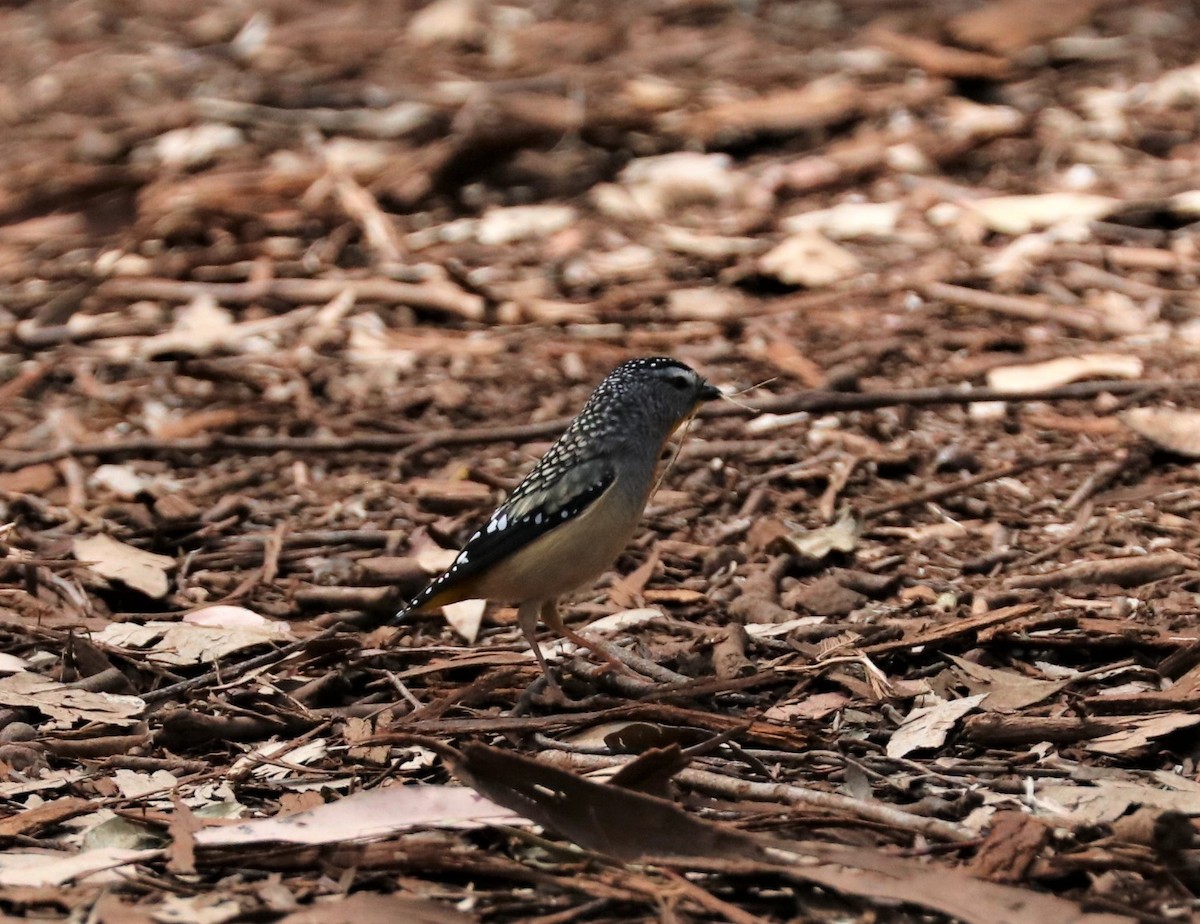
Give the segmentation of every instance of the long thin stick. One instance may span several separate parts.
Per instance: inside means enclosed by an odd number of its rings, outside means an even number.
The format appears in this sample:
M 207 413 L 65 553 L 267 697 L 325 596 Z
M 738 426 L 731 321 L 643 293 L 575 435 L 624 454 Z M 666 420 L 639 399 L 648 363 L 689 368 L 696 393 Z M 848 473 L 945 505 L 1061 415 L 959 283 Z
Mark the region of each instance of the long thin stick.
M 0 472 L 71 457 L 115 458 L 133 455 L 147 456 L 186 453 L 346 452 L 355 450 L 389 452 L 412 447 L 428 449 L 440 446 L 522 441 L 558 435 L 571 421 L 568 417 L 525 425 L 435 430 L 394 434 L 365 434 L 343 437 L 250 436 L 214 434 L 194 438 L 164 439 L 145 437 L 79 444 L 41 451 L 0 453 Z M 807 391 L 766 399 L 744 407 L 726 403 L 708 405 L 697 415 L 706 418 L 743 417 L 766 413 L 827 413 L 904 406 L 968 405 L 977 402 L 1002 401 L 1014 402 L 1083 400 L 1107 393 L 1148 395 L 1165 391 L 1200 391 L 1200 380 L 1118 381 L 1079 382 L 1033 392 L 1019 392 L 985 388 L 963 389 L 956 386 L 857 393 Z

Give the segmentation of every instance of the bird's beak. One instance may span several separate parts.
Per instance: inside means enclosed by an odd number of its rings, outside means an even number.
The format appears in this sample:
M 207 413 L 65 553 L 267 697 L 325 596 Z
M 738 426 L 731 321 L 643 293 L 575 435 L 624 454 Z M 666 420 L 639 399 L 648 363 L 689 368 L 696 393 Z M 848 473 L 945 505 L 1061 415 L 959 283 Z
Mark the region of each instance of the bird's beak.
M 708 401 L 723 397 L 722 393 L 718 388 L 706 382 L 702 386 L 699 392 L 698 401 Z

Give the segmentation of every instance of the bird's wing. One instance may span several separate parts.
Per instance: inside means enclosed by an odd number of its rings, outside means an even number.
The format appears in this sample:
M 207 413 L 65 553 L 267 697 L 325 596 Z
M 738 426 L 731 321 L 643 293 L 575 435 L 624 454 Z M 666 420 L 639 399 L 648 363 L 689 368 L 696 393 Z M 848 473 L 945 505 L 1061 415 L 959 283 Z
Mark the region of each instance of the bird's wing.
M 392 621 L 397 622 L 413 612 L 469 598 L 469 588 L 473 581 L 505 559 L 544 535 L 576 518 L 605 493 L 615 480 L 615 470 L 605 459 L 593 459 L 573 465 L 568 471 L 547 471 L 541 463 L 521 482 L 507 501 L 495 510 L 487 522 L 473 533 L 451 566 L 416 596 Z

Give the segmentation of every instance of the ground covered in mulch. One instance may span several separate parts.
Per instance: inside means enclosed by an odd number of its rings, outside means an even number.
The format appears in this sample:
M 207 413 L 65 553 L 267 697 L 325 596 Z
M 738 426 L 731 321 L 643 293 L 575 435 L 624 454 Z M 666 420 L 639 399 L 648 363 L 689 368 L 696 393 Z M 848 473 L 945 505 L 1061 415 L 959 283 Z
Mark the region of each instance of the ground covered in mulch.
M 11 919 L 191 922 L 477 921 L 1163 922 L 1195 919 L 1199 901 L 1200 669 L 1200 415 L 1200 234 L 1200 19 L 1185 1 L 990 0 L 911 5 L 872 0 L 432 3 L 38 0 L 0 8 L 0 914 Z M 509 606 L 465 604 L 391 628 L 387 618 L 443 566 L 618 361 L 661 352 L 689 362 L 733 397 L 700 415 L 616 569 L 571 603 L 568 621 L 658 665 L 653 678 L 623 674 L 547 634 L 544 646 L 571 702 L 548 699 Z

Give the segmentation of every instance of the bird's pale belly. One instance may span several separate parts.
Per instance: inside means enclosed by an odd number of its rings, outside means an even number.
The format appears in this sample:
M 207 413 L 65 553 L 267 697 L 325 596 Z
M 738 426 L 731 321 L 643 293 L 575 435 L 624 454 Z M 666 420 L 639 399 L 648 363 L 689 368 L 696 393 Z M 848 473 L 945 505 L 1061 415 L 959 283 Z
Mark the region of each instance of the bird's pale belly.
M 644 508 L 645 496 L 633 496 L 618 483 L 614 485 L 592 504 L 583 514 L 540 537 L 509 558 L 502 567 L 493 569 L 471 588 L 473 596 L 515 603 L 527 600 L 556 598 L 592 582 L 610 567 L 632 537 Z

